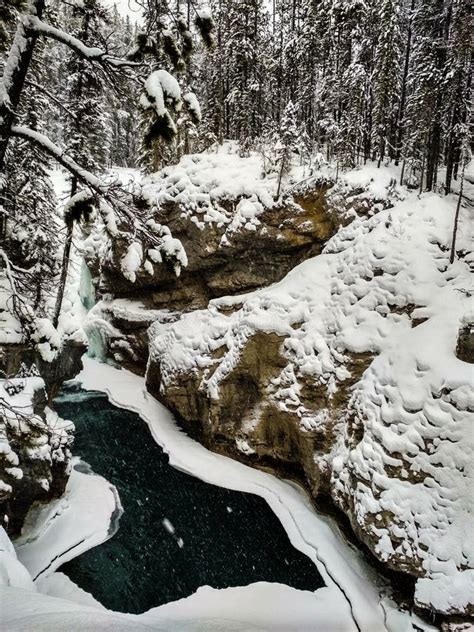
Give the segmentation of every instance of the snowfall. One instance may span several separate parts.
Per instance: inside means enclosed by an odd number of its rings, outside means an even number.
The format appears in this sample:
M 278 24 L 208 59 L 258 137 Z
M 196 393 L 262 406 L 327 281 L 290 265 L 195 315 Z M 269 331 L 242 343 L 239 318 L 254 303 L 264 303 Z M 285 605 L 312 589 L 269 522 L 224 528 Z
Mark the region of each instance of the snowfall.
M 284 337 L 284 353 L 288 363 L 271 394 L 279 406 L 297 410 L 304 428 L 317 423 L 299 401 L 298 375 L 310 376 L 333 393 L 348 376 L 347 353 L 373 351 L 375 359 L 353 390 L 351 405 L 365 426 L 362 440 L 355 446 L 343 432 L 328 461 L 335 494 L 342 504 L 351 495 L 362 527 L 371 515 L 380 558 L 388 560 L 403 556 L 421 558 L 426 576 L 416 582 L 416 599 L 420 604 L 446 610 L 473 601 L 474 551 L 472 543 L 473 435 L 471 430 L 474 387 L 473 368 L 455 357 L 458 329 L 474 319 L 470 289 L 472 263 L 469 209 L 462 208 L 458 245 L 463 256 L 450 265 L 448 260 L 455 205 L 454 195 L 444 198 L 435 193 L 418 195 L 398 187 L 391 208 L 354 220 L 331 239 L 321 255 L 299 265 L 282 282 L 244 296 L 215 299 L 207 309 L 182 315 L 178 322 L 153 325 L 152 353 L 159 355 L 165 382 L 180 372 L 209 367 L 202 384 L 211 397 L 219 397 L 219 385 L 234 366 L 247 340 L 257 331 L 274 332 Z M 189 597 L 136 616 L 110 612 L 56 570 L 65 562 L 114 535 L 122 509 L 116 489 L 75 458 L 65 496 L 47 506 L 30 512 L 22 537 L 13 546 L 3 530 L 0 541 L 1 623 L 6 631 L 166 630 L 239 631 L 403 632 L 436 630 L 413 614 L 401 610 L 388 598 L 382 582 L 360 553 L 348 544 L 332 521 L 315 512 L 304 492 L 295 485 L 208 451 L 181 431 L 170 413 L 147 393 L 143 378 L 86 357 L 78 380 L 85 389 L 105 392 L 116 406 L 138 412 L 175 467 L 213 484 L 258 495 L 265 499 L 286 530 L 293 545 L 311 558 L 327 585 L 313 593 L 267 583 L 220 590 L 205 586 Z M 258 230 L 260 210 L 273 204 L 272 183 L 262 185 L 257 158 L 221 157 L 184 158 L 176 172 L 164 172 L 145 181 L 145 193 L 159 207 L 158 195 L 184 195 L 185 212 L 194 214 L 196 223 L 222 222 L 229 226 L 228 240 L 235 229 Z M 372 166 L 345 174 L 343 183 L 378 201 L 393 193 L 393 171 Z M 229 197 L 240 201 L 232 218 L 214 203 L 232 181 Z M 83 314 L 71 308 L 72 317 L 63 323 L 63 333 L 77 336 Z M 13 317 L 6 322 L 13 339 L 19 336 Z M 222 346 L 227 349 L 216 365 L 211 353 Z M 77 280 L 70 291 L 70 306 L 76 305 Z M 379 522 L 376 517 L 389 511 L 391 522 Z M 400 477 L 389 476 L 388 466 L 400 470 Z M 409 472 L 424 474 L 411 482 Z

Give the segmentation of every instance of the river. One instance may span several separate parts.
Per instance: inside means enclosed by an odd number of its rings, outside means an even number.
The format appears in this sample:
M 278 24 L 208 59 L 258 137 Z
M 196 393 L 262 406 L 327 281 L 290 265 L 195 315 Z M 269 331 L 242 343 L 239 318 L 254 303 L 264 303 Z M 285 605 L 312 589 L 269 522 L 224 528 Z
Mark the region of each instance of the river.
M 137 614 L 159 605 L 188 596 L 204 585 L 220 588 L 247 585 L 257 581 L 278 582 L 298 589 L 314 591 L 325 584 L 311 560 L 292 546 L 284 529 L 265 501 L 258 496 L 232 491 L 203 482 L 170 466 L 167 456 L 154 440 L 146 424 L 136 413 L 117 408 L 101 393 L 83 391 L 77 383 L 66 385 L 55 401 L 55 407 L 62 417 L 73 421 L 76 426 L 74 453 L 117 487 L 124 510 L 118 530 L 111 539 L 76 558 L 59 569 L 109 609 Z

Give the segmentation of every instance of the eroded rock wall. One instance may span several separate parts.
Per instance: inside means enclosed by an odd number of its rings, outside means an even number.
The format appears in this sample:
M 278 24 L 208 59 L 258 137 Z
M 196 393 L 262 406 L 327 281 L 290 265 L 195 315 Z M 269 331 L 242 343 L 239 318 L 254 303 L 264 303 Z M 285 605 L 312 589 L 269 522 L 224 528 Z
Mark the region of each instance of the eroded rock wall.
M 469 590 L 473 568 L 472 550 L 462 536 L 472 470 L 465 458 L 472 453 L 472 443 L 464 427 L 473 412 L 469 397 L 470 318 L 466 294 L 470 257 L 450 268 L 447 253 L 451 231 L 452 205 L 434 194 L 421 199 L 367 199 L 365 187 L 342 186 L 321 198 L 321 190 L 305 199 L 320 208 L 312 214 L 330 214 L 330 225 L 347 224 L 325 245 L 323 255 L 295 264 L 322 249 L 326 227 L 304 251 L 286 250 L 284 265 L 275 257 L 273 272 L 248 283 L 235 283 L 237 270 L 244 279 L 246 257 L 253 257 L 265 271 L 264 258 L 286 239 L 283 216 L 268 245 L 263 223 L 256 251 L 248 234 L 236 239 L 238 252 L 219 242 L 210 228 L 192 235 L 202 244 L 193 261 L 194 271 L 172 295 L 174 278 L 156 276 L 138 284 L 137 295 L 144 310 L 168 306 L 133 327 L 119 321 L 114 300 L 109 308 L 115 332 L 110 349 L 117 362 L 128 344 L 137 370 L 145 372 L 148 390 L 177 414 L 189 432 L 213 449 L 261 467 L 270 467 L 305 482 L 313 496 L 328 495 L 345 512 L 356 535 L 382 563 L 417 577 L 416 601 L 420 606 L 445 614 L 470 614 L 474 595 Z M 295 243 L 294 217 L 306 217 L 305 201 L 299 200 L 299 213 L 290 204 L 291 243 Z M 117 272 L 105 270 L 104 287 L 111 288 Z M 239 291 L 271 283 L 275 284 L 240 296 Z M 149 355 L 145 350 L 145 328 L 149 341 Z M 208 229 L 211 248 L 205 253 Z

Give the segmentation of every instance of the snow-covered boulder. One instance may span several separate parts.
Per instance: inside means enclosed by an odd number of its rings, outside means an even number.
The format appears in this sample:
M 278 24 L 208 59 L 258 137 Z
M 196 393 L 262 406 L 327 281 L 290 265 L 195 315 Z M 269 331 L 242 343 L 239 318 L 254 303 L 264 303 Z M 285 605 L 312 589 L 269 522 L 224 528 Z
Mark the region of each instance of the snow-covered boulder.
M 135 191 L 137 202 L 150 210 L 149 228 L 157 234 L 158 246 L 148 249 L 119 238 L 115 239 L 102 265 L 100 292 L 120 298 L 142 298 L 145 293 L 149 303 L 156 309 L 193 309 L 205 307 L 212 298 L 247 291 L 279 281 L 292 268 L 306 258 L 320 252 L 328 238 L 333 235 L 342 219 L 329 210 L 325 193 L 334 184 L 330 177 L 321 175 L 314 182 L 310 193 L 289 194 L 278 201 L 274 199 L 277 183 L 273 176 L 263 176 L 261 159 L 256 153 L 243 158 L 229 146 L 224 146 L 218 153 L 184 156 L 179 164 L 147 177 Z
M 69 474 L 70 448 L 73 438 L 74 426 L 71 422 L 63 420 L 52 410 L 48 406 L 43 378 L 31 376 L 0 380 L 0 506 L 1 524 L 14 534 L 20 531 L 24 518 L 34 501 L 48 501 L 61 495 L 65 488 Z

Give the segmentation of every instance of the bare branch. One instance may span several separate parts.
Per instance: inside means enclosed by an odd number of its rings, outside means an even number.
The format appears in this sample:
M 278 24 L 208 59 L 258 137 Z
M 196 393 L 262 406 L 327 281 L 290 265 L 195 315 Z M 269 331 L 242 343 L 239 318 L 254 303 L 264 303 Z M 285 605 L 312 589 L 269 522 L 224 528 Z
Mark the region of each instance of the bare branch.
M 28 22 L 28 28 L 32 31 L 55 40 L 66 45 L 82 57 L 92 62 L 97 62 L 105 66 L 113 68 L 138 67 L 144 65 L 140 62 L 134 62 L 118 58 L 111 55 L 99 48 L 86 46 L 82 41 L 67 33 L 42 21 L 35 16 L 30 16 Z

